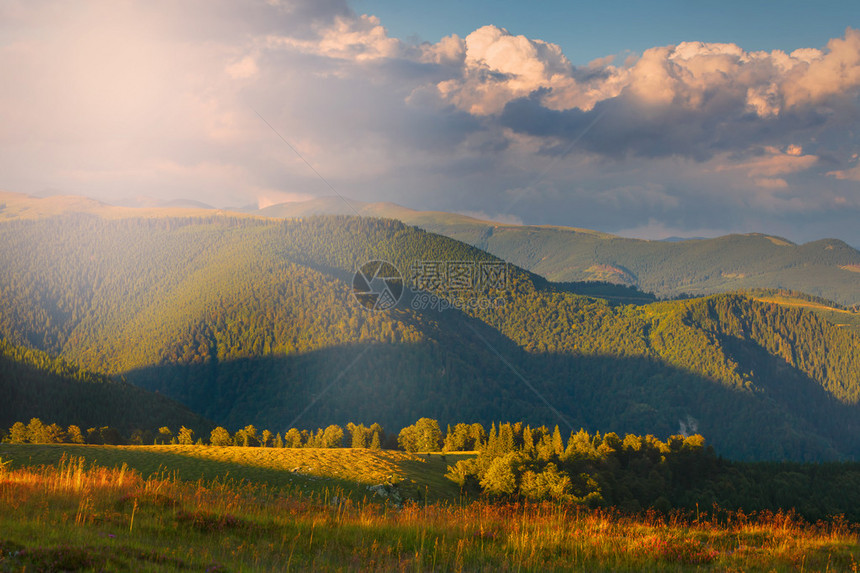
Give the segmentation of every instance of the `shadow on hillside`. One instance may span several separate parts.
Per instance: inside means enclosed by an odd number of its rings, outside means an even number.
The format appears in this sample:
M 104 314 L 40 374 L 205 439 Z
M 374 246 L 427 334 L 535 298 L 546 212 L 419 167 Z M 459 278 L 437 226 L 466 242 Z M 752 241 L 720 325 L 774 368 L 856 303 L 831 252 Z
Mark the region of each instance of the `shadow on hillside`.
M 422 343 L 397 345 L 378 343 L 342 345 L 291 356 L 242 359 L 193 365 L 165 365 L 126 372 L 126 380 L 171 397 L 232 431 L 249 424 L 281 433 L 290 427 L 314 429 L 332 424 L 377 422 L 392 433 L 422 417 L 436 418 L 442 425 L 470 422 L 522 421 L 534 425 L 560 426 L 564 435 L 583 426 L 590 431 L 649 434 L 663 438 L 679 432 L 702 433 L 719 454 L 736 459 L 813 460 L 857 457 L 860 448 L 858 408 L 836 402 L 813 380 L 749 342 L 737 342 L 753 360 L 755 370 L 769 373 L 771 380 L 755 391 L 736 389 L 651 358 L 528 353 L 488 325 L 456 312 L 440 313 L 439 322 L 455 321 L 443 331 L 454 334 Z
M 194 427 L 207 427 L 208 423 L 178 403 L 162 395 L 148 393 L 133 385 L 97 378 L 93 381 L 83 381 L 4 356 L 0 357 L 0 428 L 9 428 L 16 422 L 27 423 L 32 417 L 37 417 L 47 424 L 55 423 L 65 427 L 71 424 L 79 425 L 83 431 L 91 427 L 112 426 L 127 435 L 137 428 L 152 428 L 165 425 L 174 428 L 182 424 Z

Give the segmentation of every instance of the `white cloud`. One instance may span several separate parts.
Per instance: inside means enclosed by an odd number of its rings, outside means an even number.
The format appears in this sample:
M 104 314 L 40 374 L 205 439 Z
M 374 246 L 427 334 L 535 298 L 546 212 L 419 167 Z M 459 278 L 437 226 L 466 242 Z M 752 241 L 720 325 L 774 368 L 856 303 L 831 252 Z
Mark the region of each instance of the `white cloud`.
M 826 52 L 810 51 L 796 51 L 791 54 L 800 63 L 791 68 L 783 84 L 786 104 L 788 107 L 819 103 L 829 97 L 855 94 L 860 84 L 860 31 L 848 28 L 844 38 L 834 38 L 828 43 Z
M 781 104 L 779 88 L 775 83 L 763 86 L 756 86 L 747 88 L 746 100 L 748 108 L 756 113 L 759 117 L 768 119 L 777 116 L 781 109 Z
M 614 98 L 624 91 L 635 101 L 648 106 L 680 106 L 695 110 L 707 109 L 711 97 L 738 100 L 761 118 L 772 118 L 791 108 L 820 103 L 828 98 L 854 94 L 860 86 L 860 32 L 849 29 L 845 37 L 832 40 L 826 50 L 804 49 L 787 54 L 781 51 L 748 53 L 735 44 L 684 42 L 678 45 L 651 48 L 622 67 L 613 66 L 610 59 L 593 62 L 587 69 L 592 72 L 584 82 L 577 79 L 581 73 L 570 64 L 557 45 L 512 34 L 494 26 L 486 26 L 466 36 L 466 57 L 461 76 L 438 83 L 440 94 L 459 108 L 477 115 L 498 114 L 508 102 L 542 89 L 541 103 L 552 110 L 579 109 L 587 111 L 600 102 Z
M 31 194 L 49 189 L 115 200 L 142 195 L 164 198 L 189 197 L 220 206 L 270 202 L 332 194 L 326 184 L 257 116 L 256 111 L 340 193 L 364 201 L 388 200 L 414 207 L 466 212 L 495 219 L 631 230 L 650 219 L 672 235 L 748 227 L 787 225 L 786 213 L 811 213 L 802 233 L 830 234 L 828 208 L 851 214 L 858 202 L 854 181 L 860 180 L 851 131 L 860 110 L 860 32 L 850 30 L 821 49 L 751 53 L 734 44 L 693 42 L 656 47 L 624 59 L 600 58 L 583 67 L 573 66 L 555 44 L 488 25 L 463 37 L 449 35 L 434 43 L 413 44 L 390 36 L 379 18 L 354 13 L 345 0 L 292 0 L 279 2 L 208 0 L 153 5 L 140 1 L 89 0 L 73 5 L 60 0 L 0 5 L 0 68 L 4 73 L 0 102 L 0 187 Z
M 550 109 L 591 109 L 597 101 L 617 95 L 620 90 L 619 82 L 612 74 L 604 80 L 579 84 L 574 76 L 574 69 L 558 45 L 513 34 L 502 28 L 488 24 L 465 37 L 465 55 L 461 75 L 438 83 L 437 87 L 442 98 L 475 115 L 485 115 L 499 113 L 509 101 L 525 97 L 538 90 L 546 90 L 541 102 Z M 613 70 L 609 60 L 605 60 L 605 70 Z
M 465 41 L 455 34 L 443 38 L 438 42 L 434 44 L 430 43 L 425 43 L 420 46 L 420 60 L 424 62 L 440 64 L 462 64 L 466 56 L 466 45 Z
M 385 29 L 376 16 L 362 15 L 358 17 L 337 16 L 332 24 L 325 27 L 318 31 L 318 36 L 311 39 L 302 39 L 290 36 L 270 36 L 267 40 L 268 47 L 291 47 L 307 53 L 319 54 L 326 57 L 350 60 L 360 62 L 400 56 L 404 48 L 403 44 L 397 39 L 389 37 Z

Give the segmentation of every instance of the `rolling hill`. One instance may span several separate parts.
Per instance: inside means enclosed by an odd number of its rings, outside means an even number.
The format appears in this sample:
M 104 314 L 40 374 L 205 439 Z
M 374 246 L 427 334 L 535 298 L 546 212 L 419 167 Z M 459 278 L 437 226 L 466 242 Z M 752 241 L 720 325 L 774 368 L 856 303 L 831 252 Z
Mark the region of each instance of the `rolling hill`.
M 858 337 L 809 311 L 733 294 L 673 302 L 622 304 L 575 293 L 575 286 L 550 282 L 469 245 L 388 219 L 329 216 L 279 220 L 211 213 L 205 217 L 106 218 L 85 214 L 1 222 L 0 232 L 0 334 L 13 344 L 52 353 L 85 369 L 116 376 L 179 401 L 213 422 L 235 428 L 251 423 L 277 431 L 297 427 L 379 422 L 393 432 L 425 415 L 446 422 L 516 420 L 565 428 L 667 435 L 685 428 L 699 430 L 723 455 L 748 459 L 828 459 L 860 456 L 860 343 Z M 414 288 L 426 277 L 414 272 L 422 263 L 503 265 L 508 280 L 477 289 L 454 291 L 446 284 L 406 291 L 396 309 L 369 313 L 350 292 L 354 273 L 366 260 L 389 260 Z M 441 301 L 459 306 L 441 312 Z
M 699 296 L 747 289 L 770 288 L 794 290 L 829 299 L 847 307 L 860 306 L 860 251 L 836 239 L 824 239 L 797 246 L 784 238 L 754 233 L 706 239 L 651 241 L 625 238 L 586 229 L 552 226 L 511 225 L 445 212 L 419 211 L 391 203 L 367 203 L 339 197 L 325 197 L 308 201 L 277 204 L 262 209 L 214 210 L 207 205 L 182 200 L 173 206 L 142 208 L 116 207 L 81 197 L 36 198 L 0 191 L 0 220 L 30 219 L 72 213 L 87 213 L 106 218 L 226 216 L 236 218 L 293 218 L 317 215 L 354 215 L 393 219 L 462 241 L 555 282 L 601 281 L 631 286 L 661 298 L 673 298 L 686 295 Z
M 109 219 L 148 217 L 161 217 L 206 216 L 215 213 L 225 213 L 201 202 L 189 200 L 178 200 L 166 202 L 155 206 L 139 207 L 127 207 L 111 205 L 91 198 L 79 196 L 62 196 L 36 197 L 0 190 L 0 221 L 22 220 L 31 220 L 74 213 L 95 215 Z M 230 211 L 231 216 L 248 216 L 243 213 Z
M 465 242 L 556 282 L 585 281 L 606 281 L 634 286 L 664 299 L 683 294 L 704 295 L 753 288 L 784 288 L 821 296 L 847 306 L 860 305 L 860 252 L 839 240 L 826 239 L 798 245 L 782 238 L 759 234 L 732 235 L 711 239 L 679 240 L 670 242 L 629 239 L 589 230 L 564 227 L 513 225 L 478 220 L 458 214 L 417 211 L 389 203 L 363 203 L 332 196 L 311 201 L 274 205 L 256 212 L 266 217 L 293 217 L 311 214 L 337 214 L 395 218 L 409 224 Z

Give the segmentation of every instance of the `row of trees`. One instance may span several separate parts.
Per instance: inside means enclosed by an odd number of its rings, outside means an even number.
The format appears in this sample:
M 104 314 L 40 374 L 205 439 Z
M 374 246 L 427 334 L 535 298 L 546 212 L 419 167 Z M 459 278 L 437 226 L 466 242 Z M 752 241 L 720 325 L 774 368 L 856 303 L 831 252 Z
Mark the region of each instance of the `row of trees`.
M 38 418 L 32 418 L 28 424 L 16 422 L 5 435 L 5 441 L 13 443 L 49 444 L 54 443 L 97 444 L 129 444 L 133 445 L 164 444 L 289 448 L 341 448 L 400 449 L 411 452 L 460 452 L 502 448 L 504 452 L 513 451 L 514 447 L 539 448 L 543 459 L 552 452 L 560 453 L 564 448 L 558 425 L 552 433 L 545 427 L 533 429 L 520 423 L 510 424 L 492 424 L 488 434 L 481 423 L 448 425 L 444 435 L 437 420 L 429 418 L 420 418 L 415 424 L 405 427 L 396 435 L 387 434 L 379 423 L 369 425 L 349 423 L 344 427 L 333 424 L 315 431 L 292 428 L 283 433 L 275 433 L 267 429 L 259 430 L 253 425 L 248 425 L 232 433 L 222 426 L 212 429 L 206 437 L 183 425 L 175 432 L 165 425 L 155 431 L 135 430 L 128 436 L 124 436 L 115 428 L 107 426 L 83 430 L 75 424 L 64 428 L 55 423 L 45 424 Z
M 64 428 L 55 423 L 45 424 L 38 418 L 32 418 L 28 424 L 17 422 L 12 426 L 4 437 L 4 441 L 12 443 L 24 443 L 45 444 L 60 443 L 83 444 L 105 444 L 116 445 L 126 443 L 126 441 L 117 429 L 109 426 L 95 427 L 88 428 L 84 433 L 78 425 L 70 425 Z
M 251 424 L 231 434 L 227 429 L 219 426 L 211 431 L 208 444 L 215 446 L 269 447 L 282 448 L 338 448 L 342 447 L 382 449 L 384 444 L 390 444 L 383 429 L 379 424 L 375 423 L 368 427 L 362 424 L 347 423 L 346 430 L 338 425 L 331 425 L 314 431 L 291 428 L 282 435 L 278 433 L 274 434 L 267 429 L 260 432 Z
M 2 436 L 4 441 L 10 443 L 55 444 L 107 444 L 111 445 L 128 444 L 134 445 L 165 444 L 288 448 L 334 448 L 345 447 L 379 449 L 396 446 L 396 441 L 393 436 L 387 436 L 380 424 L 367 425 L 348 423 L 345 429 L 335 424 L 312 431 L 292 428 L 283 434 L 274 433 L 267 429 L 260 431 L 253 425 L 248 425 L 232 434 L 221 425 L 211 430 L 206 441 L 192 429 L 182 426 L 175 433 L 166 425 L 153 432 L 149 430 L 135 430 L 128 436 L 124 436 L 115 428 L 107 426 L 90 428 L 83 432 L 78 425 L 70 425 L 65 428 L 55 423 L 45 424 L 38 418 L 32 418 L 28 424 L 17 422 Z
M 491 426 L 487 440 L 476 457 L 462 460 L 449 467 L 446 477 L 458 483 L 462 488 L 500 496 L 514 496 L 537 500 L 551 498 L 561 501 L 576 502 L 597 505 L 608 502 L 627 507 L 668 506 L 668 494 L 678 488 L 687 488 L 704 476 L 710 476 L 719 463 L 712 449 L 704 446 L 704 438 L 699 435 L 688 436 L 674 435 L 663 441 L 651 435 L 639 436 L 628 434 L 622 438 L 615 433 L 591 434 L 582 429 L 571 433 L 566 441 L 557 425 L 552 432 L 545 427 L 532 428 L 521 423 Z
M 411 452 L 454 452 L 477 451 L 486 458 L 518 451 L 534 453 L 537 459 L 547 461 L 553 456 L 569 454 L 577 445 L 582 433 L 573 434 L 565 441 L 558 426 L 551 430 L 544 426 L 533 428 L 522 423 L 491 425 L 488 433 L 481 423 L 448 425 L 444 435 L 437 420 L 425 417 L 402 429 L 397 436 L 387 434 L 378 422 L 371 425 L 348 423 L 345 428 L 334 424 L 314 431 L 292 428 L 282 434 L 248 425 L 232 433 L 220 425 L 210 431 L 207 439 L 183 425 L 175 432 L 164 426 L 155 431 L 137 430 L 125 437 L 115 428 L 106 426 L 99 428 L 93 427 L 83 431 L 76 424 L 64 428 L 55 423 L 45 424 L 38 418 L 31 419 L 29 423 L 17 422 L 8 430 L 4 441 L 12 443 L 50 444 L 54 443 L 130 445 L 165 444 L 290 448 L 340 448 L 399 449 Z

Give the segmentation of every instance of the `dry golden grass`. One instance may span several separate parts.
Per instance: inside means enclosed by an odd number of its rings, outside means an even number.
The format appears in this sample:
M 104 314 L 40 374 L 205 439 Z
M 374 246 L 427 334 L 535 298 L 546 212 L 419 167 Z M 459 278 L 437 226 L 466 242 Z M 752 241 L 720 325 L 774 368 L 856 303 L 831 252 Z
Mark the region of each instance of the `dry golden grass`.
M 228 478 L 239 481 L 263 483 L 272 488 L 300 488 L 306 492 L 337 488 L 359 498 L 369 494 L 367 486 L 386 483 L 397 483 L 408 497 L 432 500 L 458 500 L 460 488 L 444 477 L 448 465 L 475 453 L 437 454 L 414 454 L 392 450 L 326 449 L 309 448 L 291 449 L 174 445 L 130 446 L 0 444 L 0 457 L 11 461 L 15 467 L 44 464 L 55 465 L 65 456 L 81 457 L 88 464 L 96 463 L 101 466 L 120 467 L 124 464 L 146 477 L 166 472 L 180 479 L 192 481 L 200 479 L 208 480 Z
M 836 313 L 841 313 L 850 315 L 855 313 L 847 310 L 838 309 L 822 304 L 789 297 L 754 297 L 754 300 L 766 303 L 778 304 L 783 306 L 825 310 Z
M 405 452 L 386 450 L 360 450 L 349 448 L 279 448 L 161 445 L 154 446 L 127 446 L 139 451 L 161 452 L 196 458 L 240 464 L 251 467 L 265 468 L 291 472 L 319 477 L 329 477 L 369 485 L 390 481 L 401 481 L 408 478 L 402 467 L 402 463 L 406 461 L 424 463 L 424 459 L 419 456 Z
M 718 512 L 687 518 L 661 516 L 653 513 L 637 516 L 560 504 L 499 504 L 481 500 L 463 505 L 450 504 L 408 505 L 401 509 L 339 497 L 333 490 L 324 496 L 279 492 L 252 483 L 190 482 L 163 475 L 144 478 L 132 469 L 91 467 L 80 458 L 71 458 L 53 466 L 0 468 L 0 571 L 89 571 L 112 570 L 155 571 L 288 571 L 293 570 L 360 571 L 856 571 L 860 547 L 856 529 L 841 521 L 809 525 L 786 513 L 752 515 Z

